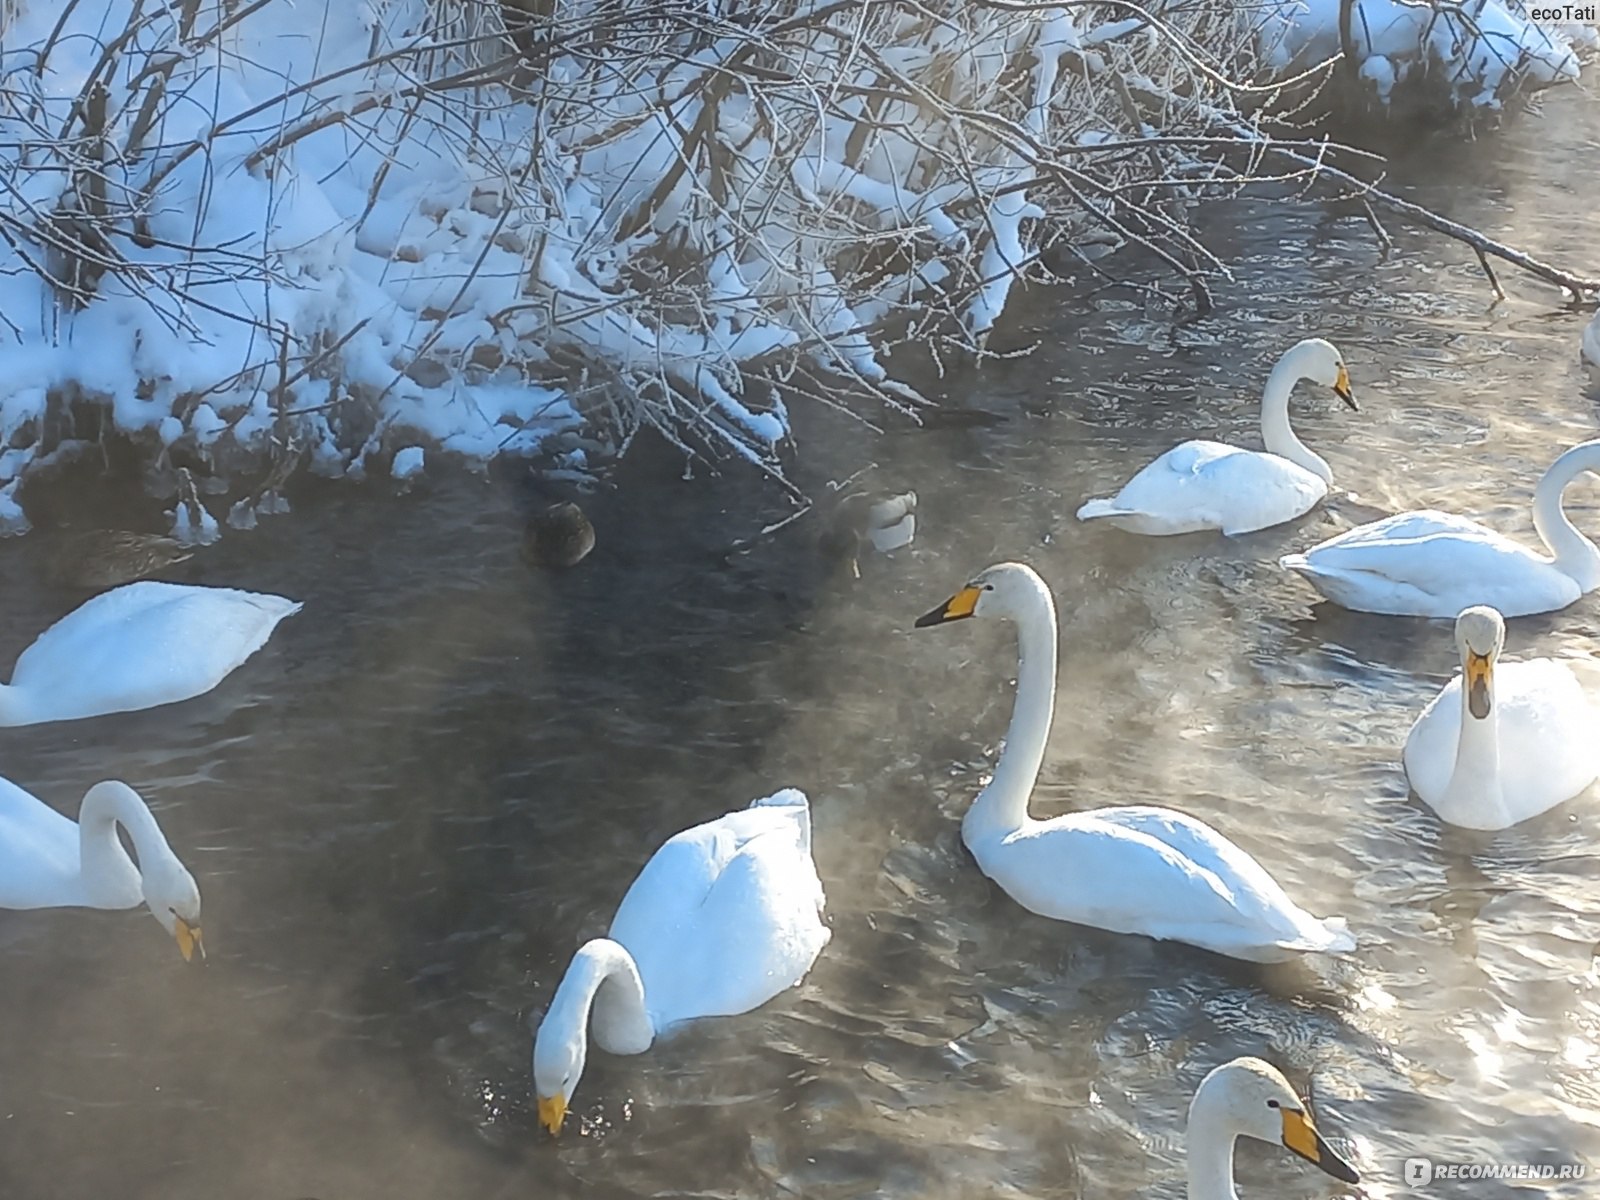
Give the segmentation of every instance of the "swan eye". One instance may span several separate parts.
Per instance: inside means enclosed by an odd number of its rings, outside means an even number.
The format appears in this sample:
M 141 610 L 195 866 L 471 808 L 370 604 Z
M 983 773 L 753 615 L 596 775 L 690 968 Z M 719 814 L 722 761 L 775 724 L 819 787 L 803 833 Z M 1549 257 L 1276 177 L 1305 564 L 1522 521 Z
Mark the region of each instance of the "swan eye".
M 987 583 L 983 585 L 983 591 L 993 591 L 995 586 L 991 583 Z
M 1266 1102 L 1269 1108 L 1276 1109 L 1280 1108 L 1280 1102 L 1275 1099 L 1268 1099 Z

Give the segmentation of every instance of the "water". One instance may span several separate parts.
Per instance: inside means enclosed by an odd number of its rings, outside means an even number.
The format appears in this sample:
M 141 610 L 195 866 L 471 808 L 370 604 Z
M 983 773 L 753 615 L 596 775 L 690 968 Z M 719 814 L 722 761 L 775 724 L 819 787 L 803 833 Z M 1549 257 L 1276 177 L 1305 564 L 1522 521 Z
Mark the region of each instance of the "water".
M 741 491 L 675 486 L 678 464 L 639 460 L 623 493 L 595 505 L 601 548 L 572 574 L 536 576 L 517 557 L 518 496 L 500 484 L 442 479 L 403 499 L 342 487 L 302 494 L 295 517 L 227 538 L 176 577 L 275 590 L 307 601 L 261 655 L 209 697 L 168 710 L 0 733 L 4 774 L 69 812 L 93 780 L 118 775 L 141 788 L 203 887 L 209 962 L 188 969 L 147 914 L 0 913 L 0 1194 L 22 1200 L 98 1195 L 169 1200 L 431 1200 L 452 1197 L 1105 1197 L 1182 1194 L 1182 1113 L 1205 1070 L 1239 1053 L 1266 1054 L 1315 1092 L 1323 1130 L 1350 1150 L 1369 1196 L 1403 1195 L 1403 1158 L 1581 1161 L 1600 1171 L 1599 828 L 1591 796 L 1500 836 L 1447 830 L 1406 791 L 1397 753 L 1413 714 L 1455 667 L 1448 626 L 1341 614 L 1272 562 L 1375 510 L 1438 504 L 1527 539 L 1533 482 L 1558 450 L 1595 431 L 1596 409 L 1575 361 L 1581 317 L 1507 270 L 1515 298 L 1494 307 L 1470 251 L 1402 229 L 1386 262 L 1357 217 L 1263 205 L 1222 215 L 1217 235 L 1238 273 L 1214 319 L 1176 331 L 1134 302 L 1039 297 L 1010 336 L 1037 353 L 945 380 L 946 394 L 1004 417 L 995 425 L 897 435 L 872 450 L 888 476 L 920 490 L 924 529 L 912 553 L 870 561 L 857 588 L 827 586 L 798 535 L 724 563 L 720 552 L 749 525 L 723 511 Z M 1006 628 L 980 623 L 911 633 L 910 622 L 991 560 L 1027 559 L 1053 583 L 1063 618 L 1061 701 L 1034 812 L 1127 802 L 1171 803 L 1212 823 L 1257 856 L 1305 907 L 1350 918 L 1359 953 L 1268 968 L 1034 919 L 986 882 L 964 854 L 957 827 L 1009 717 L 1015 646 Z M 601 931 L 635 870 L 670 833 L 792 782 L 812 795 L 834 939 L 803 986 L 749 1016 L 700 1025 L 639 1058 L 591 1057 L 566 1134 L 554 1144 L 534 1126 L 528 1071 L 531 1031 L 576 945 Z M 1261 382 L 1282 347 L 1314 331 L 1342 346 L 1364 407 L 1358 416 L 1316 395 L 1296 403 L 1298 429 L 1358 499 L 1238 542 L 1136 539 L 1067 518 L 1176 440 L 1197 432 L 1250 441 Z M 1503 137 L 1399 162 L 1396 187 L 1542 255 L 1593 268 L 1587 168 L 1600 148 L 1600 103 L 1570 92 Z M 2 662 L 76 599 L 35 583 L 52 540 L 44 533 L 0 546 Z M 1275 1148 L 1246 1146 L 1238 1158 L 1244 1196 L 1330 1197 L 1339 1186 Z M 1596 608 L 1590 601 L 1512 626 L 1509 653 L 1591 653 Z M 1512 1184 L 1435 1185 L 1427 1195 L 1513 1196 Z M 1578 522 L 1596 531 L 1593 491 L 1575 487 Z

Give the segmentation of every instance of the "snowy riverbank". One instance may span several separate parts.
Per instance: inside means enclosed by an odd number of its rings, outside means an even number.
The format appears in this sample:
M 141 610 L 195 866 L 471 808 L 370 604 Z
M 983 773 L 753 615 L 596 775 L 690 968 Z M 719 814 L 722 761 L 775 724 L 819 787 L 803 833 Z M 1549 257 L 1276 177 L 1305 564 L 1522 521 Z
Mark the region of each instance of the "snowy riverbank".
M 1002 0 L 937 6 L 833 3 L 649 9 L 597 0 L 522 19 L 514 50 L 499 6 L 472 0 L 203 4 L 148 8 L 139 0 L 11 0 L 0 55 L 0 532 L 25 529 L 19 485 L 102 436 L 128 438 L 158 466 L 186 465 L 225 491 L 239 473 L 280 479 L 303 461 L 324 474 L 411 476 L 440 462 L 516 453 L 582 473 L 648 428 L 700 455 L 737 458 L 780 477 L 790 403 L 846 404 L 865 419 L 922 403 L 887 370 L 886 352 L 907 341 L 934 355 L 977 350 L 1049 240 L 1070 265 L 1135 242 L 1169 262 L 1203 304 L 1205 273 L 1226 270 L 1186 229 L 1184 203 L 1240 187 L 1227 145 L 1244 131 L 1222 64 L 1302 72 L 1339 49 L 1338 0 L 1294 4 L 1266 19 L 1220 0 L 1153 17 L 1121 4 L 1044 8 Z M 1576 74 L 1576 60 L 1493 3 L 1475 5 L 1477 40 L 1409 5 L 1363 0 L 1364 74 L 1378 87 L 1434 61 L 1455 63 L 1472 104 L 1502 103 L 1511 82 L 1541 87 Z M 233 504 L 238 524 L 283 505 L 265 484 Z

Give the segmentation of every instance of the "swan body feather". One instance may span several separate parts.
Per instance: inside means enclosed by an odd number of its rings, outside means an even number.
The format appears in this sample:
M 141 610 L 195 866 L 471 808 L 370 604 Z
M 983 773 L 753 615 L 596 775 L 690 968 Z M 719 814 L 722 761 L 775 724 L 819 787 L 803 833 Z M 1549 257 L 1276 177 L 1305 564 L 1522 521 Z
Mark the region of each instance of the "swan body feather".
M 786 788 L 751 805 L 672 836 L 658 849 L 629 887 L 613 919 L 608 936 L 580 947 L 557 989 L 536 1034 L 532 1063 L 541 1123 L 557 1133 L 585 1064 L 591 1025 L 594 1042 L 612 1054 L 645 1052 L 658 1036 L 690 1020 L 749 1012 L 802 980 L 832 935 L 822 919 L 825 895 L 812 858 L 809 803 L 802 792 Z
M 963 818 L 963 838 L 982 870 L 1021 905 L 1039 915 L 1119 932 L 1179 941 L 1248 961 L 1279 962 L 1304 952 L 1347 951 L 1356 945 L 1341 919 L 1318 919 L 1294 903 L 1258 862 L 1219 832 L 1193 817 L 1158 806 L 1106 807 L 1040 821 L 1029 816 L 1028 803 L 1039 774 L 1053 714 L 1058 633 L 1054 604 L 1044 580 L 1022 563 L 991 566 L 947 602 L 918 620 L 919 627 L 971 616 L 1002 616 L 1016 623 L 1019 645 L 1016 703 L 1003 750 L 992 777 Z
M 1230 536 L 1258 531 L 1305 514 L 1326 496 L 1327 484 L 1321 477 L 1276 454 L 1244 449 L 1213 441 L 1197 440 L 1181 444 L 1143 467 L 1113 498 L 1089 500 L 1077 512 L 1079 520 L 1105 520 L 1129 532 L 1153 536 L 1171 535 L 1217 529 Z
M 1290 521 L 1313 509 L 1326 495 L 1332 476 L 1328 464 L 1300 441 L 1289 424 L 1288 403 L 1295 383 L 1306 378 L 1331 387 L 1353 409 L 1357 407 L 1349 386 L 1347 371 L 1337 349 L 1322 339 L 1306 339 L 1282 354 L 1268 378 L 1261 403 L 1261 428 L 1265 451 L 1249 450 L 1205 439 L 1184 442 L 1143 467 L 1111 498 L 1090 499 L 1075 514 L 1081 521 L 1102 521 L 1129 532 L 1151 536 L 1173 535 L 1217 529 L 1230 536 L 1245 534 Z
M 1444 822 L 1478 830 L 1502 830 L 1542 813 L 1585 791 L 1600 774 L 1600 720 L 1580 681 L 1566 663 L 1545 659 L 1500 663 L 1498 657 L 1504 634 L 1503 619 L 1490 607 L 1468 608 L 1457 620 L 1457 639 L 1463 648 L 1463 668 L 1429 701 L 1408 732 L 1401 759 L 1412 789 Z M 1474 622 L 1481 628 L 1482 717 L 1463 704 L 1463 675 L 1471 670 L 1469 642 Z
M 140 581 L 97 595 L 47 629 L 18 658 L 9 685 L 0 686 L 0 725 L 25 725 L 145 709 L 185 700 L 208 692 L 264 645 L 279 622 L 300 609 L 302 604 L 278 596 L 232 589 Z
M 1452 618 L 1473 605 L 1490 605 L 1508 618 L 1563 609 L 1600 585 L 1600 550 L 1573 527 L 1560 506 L 1563 490 L 1577 475 L 1600 467 L 1600 439 L 1568 449 L 1548 468 L 1535 491 L 1533 518 L 1536 530 L 1553 555 L 1548 558 L 1470 519 L 1431 509 L 1403 513 L 1365 524 L 1326 540 L 1302 554 L 1284 555 L 1279 565 L 1301 575 L 1328 598 L 1352 610 L 1381 614 Z

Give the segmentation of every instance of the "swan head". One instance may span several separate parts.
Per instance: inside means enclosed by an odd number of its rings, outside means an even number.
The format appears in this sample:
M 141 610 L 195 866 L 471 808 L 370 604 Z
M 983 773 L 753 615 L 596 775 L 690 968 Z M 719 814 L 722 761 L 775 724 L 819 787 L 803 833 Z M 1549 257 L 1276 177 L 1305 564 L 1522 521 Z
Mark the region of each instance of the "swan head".
M 1265 1142 L 1279 1144 L 1338 1180 L 1353 1184 L 1360 1182 L 1355 1168 L 1332 1149 L 1315 1128 L 1311 1115 L 1282 1074 L 1267 1062 L 1253 1057 L 1241 1057 L 1211 1070 L 1195 1092 L 1189 1111 L 1190 1136 L 1250 1137 Z
M 1301 376 L 1323 386 L 1330 387 L 1341 400 L 1353 411 L 1359 411 L 1359 406 L 1354 396 L 1346 366 L 1340 353 L 1330 342 L 1320 338 L 1311 338 L 1299 342 L 1286 353 L 1284 358 L 1293 360 L 1294 367 Z
M 583 1072 L 586 1061 L 587 1039 L 582 1028 L 574 1029 L 571 1022 L 563 1018 L 558 996 L 540 1025 L 535 1037 L 532 1065 L 539 1123 L 553 1136 L 558 1134 L 573 1095 Z
M 198 888 L 190 872 L 174 857 L 141 864 L 141 886 L 144 899 L 153 915 L 175 940 L 185 961 L 191 961 L 196 954 L 203 960 L 205 956 L 201 928 L 201 902 Z
M 1467 608 L 1457 616 L 1455 628 L 1456 641 L 1461 656 L 1463 688 L 1466 692 L 1468 710 L 1472 717 L 1481 720 L 1489 716 L 1492 706 L 1492 679 L 1494 664 L 1503 649 L 1505 633 L 1504 620 L 1500 612 L 1492 607 L 1479 605 Z
M 1048 598 L 1048 589 L 1039 575 L 1030 567 L 1021 563 L 1010 562 L 993 565 L 981 572 L 943 604 L 920 617 L 914 623 L 917 628 L 929 627 L 969 617 L 1007 617 L 1015 619 L 1026 611 L 1037 611 L 1040 594 Z

